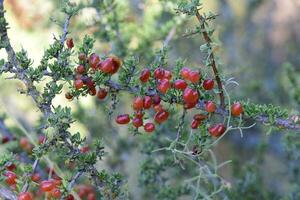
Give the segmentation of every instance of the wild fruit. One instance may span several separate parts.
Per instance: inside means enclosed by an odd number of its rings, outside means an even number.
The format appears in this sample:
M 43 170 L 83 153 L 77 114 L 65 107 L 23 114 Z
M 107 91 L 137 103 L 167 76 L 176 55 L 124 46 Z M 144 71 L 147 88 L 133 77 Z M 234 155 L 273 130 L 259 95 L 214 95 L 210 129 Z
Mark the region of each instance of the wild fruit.
M 183 79 L 188 80 L 189 80 L 190 69 L 186 67 L 183 67 L 180 72 Z
M 106 97 L 108 92 L 107 91 L 106 89 L 100 88 L 97 93 L 97 95 L 98 99 L 102 100 Z
M 121 114 L 123 115 L 118 115 L 116 119 L 116 123 L 121 124 L 128 124 L 130 122 L 130 118 L 128 114 Z
M 200 123 L 198 122 L 200 121 L 194 120 L 193 120 L 191 124 L 191 128 L 193 129 L 197 129 Z
M 14 185 L 16 184 L 17 176 L 14 172 L 9 171 L 5 171 L 4 174 L 5 178 L 6 176 L 5 182 L 9 185 Z
M 74 47 L 73 39 L 72 38 L 68 38 L 66 41 L 67 46 L 70 50 L 71 49 Z
M 234 116 L 240 116 L 243 112 L 243 107 L 241 103 L 239 102 L 234 103 L 231 107 L 231 114 Z
M 41 177 L 39 173 L 34 173 L 33 175 L 32 173 L 31 180 L 37 183 L 41 180 Z
M 184 80 L 180 79 L 176 80 L 175 80 L 174 84 L 174 88 L 180 90 L 185 90 L 187 86 L 187 84 Z
M 156 70 L 155 68 L 154 75 L 155 79 L 163 79 L 165 74 L 165 70 L 161 68 L 157 68 Z
M 151 73 L 149 69 L 145 69 L 141 72 L 140 77 L 141 78 L 139 78 L 142 83 L 145 83 L 149 81 Z
M 195 84 L 196 83 L 198 83 L 200 79 L 200 73 L 195 71 L 190 71 L 189 73 L 188 80 Z
M 61 193 L 60 189 L 56 188 L 55 187 L 52 191 L 51 189 L 50 195 L 51 197 L 56 198 L 60 198 L 61 197 Z
M 207 79 L 203 81 L 203 88 L 206 90 L 212 90 L 214 87 L 214 80 L 212 79 Z
M 100 61 L 100 60 L 99 56 L 94 53 L 90 55 L 89 60 L 89 64 L 91 68 L 96 69 L 98 64 Z
M 33 200 L 33 199 L 32 195 L 28 192 L 23 192 L 18 195 L 18 200 Z
M 72 100 L 73 99 L 73 95 L 71 93 L 67 92 L 65 95 L 65 98 L 69 100 Z
M 161 100 L 160 96 L 157 94 L 155 94 L 152 98 L 154 106 L 155 105 L 156 105 L 160 104 Z
M 45 180 L 40 183 L 40 187 L 41 191 L 45 192 L 49 192 L 54 189 L 56 185 L 55 184 L 53 180 Z
M 195 114 L 193 117 L 193 119 L 201 122 L 202 121 L 206 119 L 208 117 L 206 115 L 200 114 Z
M 164 94 L 168 91 L 171 85 L 168 79 L 162 79 L 159 83 L 158 87 L 157 85 L 157 90 Z
M 133 118 L 132 122 L 133 126 L 135 126 L 137 128 L 141 127 L 142 125 L 143 127 L 143 122 L 142 118 L 141 118 L 135 117 L 137 118 Z
M 77 70 L 76 68 L 77 73 L 82 74 L 85 72 L 85 67 L 82 65 L 77 66 Z
M 193 104 L 197 102 L 199 98 L 198 92 L 195 90 L 190 89 L 192 88 L 186 88 L 183 93 L 183 99 L 186 104 Z
M 154 131 L 155 129 L 155 125 L 152 123 L 146 123 L 144 126 L 144 130 L 149 133 Z
M 170 80 L 172 79 L 172 73 L 170 71 L 166 70 L 165 70 L 164 74 L 164 78 Z
M 211 135 L 215 137 L 218 137 L 222 135 L 226 130 L 226 128 L 224 124 L 218 123 L 220 124 L 217 124 L 210 126 L 208 130 Z
M 74 86 L 76 90 L 77 88 L 77 90 L 82 88 L 84 85 L 83 81 L 81 79 L 77 79 L 76 81 L 75 79 Z
M 152 104 L 152 98 L 149 96 L 145 96 L 144 98 L 143 107 L 145 109 L 147 109 L 151 108 Z
M 169 116 L 169 113 L 165 110 L 163 109 L 161 110 L 155 114 L 154 119 L 156 122 L 160 124 L 167 120 Z
M 214 102 L 210 101 L 209 101 L 205 104 L 205 108 L 208 113 L 212 113 L 216 111 L 216 106 Z
M 141 97 L 136 97 L 134 100 L 132 105 L 133 109 L 137 111 L 143 109 L 144 101 L 145 100 Z

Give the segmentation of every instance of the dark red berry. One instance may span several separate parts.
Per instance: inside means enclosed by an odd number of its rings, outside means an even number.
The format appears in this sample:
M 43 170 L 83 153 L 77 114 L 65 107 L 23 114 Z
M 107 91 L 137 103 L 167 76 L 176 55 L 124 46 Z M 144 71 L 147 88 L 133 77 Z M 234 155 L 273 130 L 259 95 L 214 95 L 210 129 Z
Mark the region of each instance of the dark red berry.
M 174 88 L 180 90 L 185 90 L 187 86 L 187 84 L 184 80 L 180 79 L 176 80 L 175 80 L 174 84 Z
M 45 192 L 49 192 L 54 189 L 56 185 L 55 184 L 53 180 L 45 180 L 40 183 L 40 187 L 41 191 Z
M 189 80 L 189 74 L 191 70 L 189 68 L 185 67 L 183 68 L 182 68 L 180 73 L 181 73 L 182 78 L 186 80 Z
M 121 124 L 128 124 L 130 122 L 130 118 L 128 114 L 121 114 L 123 115 L 118 115 L 116 119 L 116 123 Z
M 154 131 L 155 129 L 155 125 L 152 123 L 146 123 L 144 126 L 144 130 L 149 133 Z
M 198 122 L 200 121 L 194 120 L 193 120 L 191 124 L 191 128 L 193 129 L 197 129 L 200 123 Z
M 81 79 L 77 79 L 76 81 L 75 79 L 74 86 L 76 90 L 77 88 L 77 90 L 82 88 L 84 85 L 83 81 Z
M 161 68 L 157 68 L 154 72 L 154 75 L 155 79 L 163 79 L 165 74 L 165 70 Z
M 144 97 L 144 101 L 143 105 L 144 109 L 147 109 L 151 108 L 152 104 L 152 98 L 150 96 L 146 96 Z
M 32 195 L 28 192 L 21 192 L 18 196 L 18 200 L 33 200 L 33 199 Z
M 143 122 L 142 118 L 141 118 L 135 117 L 137 118 L 133 118 L 132 122 L 133 126 L 135 126 L 137 128 L 143 126 Z
M 160 104 L 161 100 L 160 96 L 157 94 L 155 94 L 152 98 L 154 106 L 155 105 L 156 105 Z
M 73 39 L 72 38 L 68 38 L 66 41 L 67 46 L 70 50 L 71 49 L 74 47 Z
M 151 73 L 149 69 L 144 69 L 141 73 L 140 77 L 140 81 L 144 83 L 148 82 L 150 78 Z
M 164 78 L 170 80 L 172 79 L 172 73 L 170 71 L 166 70 L 165 70 L 164 74 Z
M 90 55 L 89 60 L 89 64 L 91 68 L 96 69 L 97 66 L 100 61 L 100 60 L 99 56 L 94 53 Z
M 157 85 L 157 90 L 164 94 L 168 91 L 171 86 L 171 85 L 168 79 L 162 79 L 159 83 L 158 87 Z
M 82 65 L 77 66 L 77 70 L 76 68 L 77 73 L 82 74 L 85 72 L 85 67 Z
M 86 59 L 86 55 L 84 53 L 80 53 L 78 56 L 78 59 L 81 61 L 85 61 Z
M 183 93 L 183 99 L 186 104 L 193 104 L 197 102 L 198 102 L 199 96 L 197 91 L 195 90 L 190 89 L 192 88 L 186 88 Z
M 234 116 L 240 116 L 243 112 L 243 107 L 241 103 L 239 102 L 234 103 L 231 107 L 231 114 Z
M 169 115 L 169 114 L 165 109 L 164 111 L 163 109 L 159 111 L 155 114 L 154 119 L 156 122 L 160 124 L 161 123 L 162 123 L 168 119 Z
M 133 106 L 132 104 L 133 109 L 137 111 L 143 109 L 144 101 L 145 100 L 141 97 L 136 97 L 133 102 Z
M 9 185 L 14 185 L 16 184 L 17 176 L 14 172 L 10 171 L 5 171 L 4 174 L 5 178 L 6 176 L 5 182 Z
M 205 104 L 205 108 L 208 113 L 211 113 L 215 112 L 216 108 L 216 106 L 214 102 L 210 101 L 209 101 Z
M 200 78 L 200 73 L 195 71 L 190 71 L 189 74 L 188 80 L 190 80 L 193 84 L 194 82 L 194 84 L 199 82 Z
M 201 122 L 202 121 L 206 119 L 208 117 L 206 115 L 200 114 L 195 114 L 193 117 L 193 119 Z
M 215 137 L 219 137 L 220 136 L 226 131 L 226 128 L 223 124 L 219 123 L 221 124 L 217 124 L 210 126 L 208 130 L 211 135 Z
M 98 99 L 102 100 L 106 97 L 108 92 L 107 91 L 106 89 L 100 88 L 97 93 L 97 95 Z
M 203 88 L 206 90 L 212 90 L 214 87 L 214 80 L 212 79 L 207 79 L 203 81 Z

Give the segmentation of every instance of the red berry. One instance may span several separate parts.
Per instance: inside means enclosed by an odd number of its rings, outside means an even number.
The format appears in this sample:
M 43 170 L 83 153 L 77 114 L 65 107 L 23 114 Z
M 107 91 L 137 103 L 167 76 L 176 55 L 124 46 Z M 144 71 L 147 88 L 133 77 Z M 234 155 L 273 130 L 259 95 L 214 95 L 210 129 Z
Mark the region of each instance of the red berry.
M 97 92 L 95 87 L 92 87 L 91 89 L 90 87 L 88 91 L 91 96 L 95 96 Z
M 157 87 L 157 90 L 164 94 L 167 92 L 171 85 L 168 79 L 162 79 Z
M 85 147 L 81 147 L 80 150 L 81 153 L 85 153 L 89 152 L 90 148 L 89 146 L 83 146 Z
M 98 99 L 102 100 L 103 99 L 107 96 L 107 92 L 108 93 L 106 89 L 100 88 L 97 93 L 97 95 Z
M 4 172 L 4 176 L 7 177 L 5 180 L 8 185 L 15 185 L 16 183 L 17 175 L 13 172 L 9 171 L 5 171 L 7 172 Z
M 76 68 L 77 73 L 82 74 L 85 72 L 85 67 L 82 65 L 77 66 L 77 70 Z
M 68 38 L 66 41 L 67 46 L 70 50 L 71 49 L 74 47 L 73 39 L 72 38 Z
M 113 74 L 116 73 L 121 66 L 122 65 L 122 61 L 118 57 L 113 55 L 114 56 L 110 56 L 111 60 L 112 58 L 113 64 L 113 68 L 111 72 L 109 73 Z
M 16 169 L 16 165 L 12 163 L 10 163 L 10 164 L 6 166 L 6 169 L 10 171 L 14 171 Z
M 87 197 L 87 200 L 96 200 L 96 195 L 93 193 L 89 193 Z
M 166 70 L 165 70 L 164 74 L 164 78 L 170 80 L 172 79 L 172 73 L 170 71 Z
M 145 96 L 144 99 L 143 105 L 144 109 L 148 109 L 151 108 L 152 102 L 152 100 L 150 96 Z
M 133 109 L 138 111 L 139 110 L 143 109 L 144 101 L 142 97 L 136 97 L 133 102 L 133 106 L 132 104 Z
M 210 101 L 208 101 L 205 106 L 205 108 L 208 113 L 212 113 L 215 112 L 216 108 L 216 106 L 214 102 Z
M 146 123 L 144 126 L 144 130 L 149 133 L 154 131 L 155 129 L 155 125 L 152 123 Z
M 176 80 L 175 80 L 174 84 L 174 88 L 180 90 L 185 90 L 187 86 L 187 84 L 184 80 L 180 79 Z
M 163 79 L 165 74 L 165 70 L 161 68 L 157 68 L 154 72 L 154 75 L 155 79 Z
M 153 107 L 156 113 L 162 110 L 163 108 L 164 107 L 160 104 L 158 104 Z
M 86 59 L 86 55 L 84 53 L 80 53 L 78 56 L 78 59 L 81 61 L 85 61 Z
M 137 128 L 143 126 L 143 122 L 142 118 L 139 118 L 137 117 L 133 119 L 132 122 L 133 126 L 135 126 Z
M 74 200 L 75 199 L 73 195 L 71 194 L 70 194 L 63 200 Z
M 191 124 L 191 128 L 193 129 L 197 129 L 200 123 L 198 122 L 200 121 L 194 120 L 193 120 Z
M 2 140 L 2 144 L 4 144 L 10 141 L 10 137 L 8 136 L 3 136 Z
M 136 117 L 139 118 L 143 118 L 144 113 L 140 110 L 141 111 L 137 111 L 135 114 Z
M 108 58 L 102 63 L 101 64 L 100 70 L 105 73 L 109 73 L 112 74 L 116 73 L 121 65 L 121 60 L 118 58 L 114 56 Z
M 32 195 L 28 192 L 23 192 L 18 195 L 18 200 L 33 200 L 33 199 Z
M 60 198 L 61 197 L 61 193 L 60 189 L 56 188 L 55 187 L 52 191 L 51 189 L 50 195 L 51 197 L 56 198 Z
M 41 191 L 46 192 L 48 192 L 54 189 L 56 186 L 53 180 L 45 180 L 40 183 L 40 187 Z
M 89 64 L 91 68 L 96 69 L 97 66 L 100 61 L 100 60 L 99 56 L 94 53 L 92 53 L 89 58 Z
M 221 124 L 217 124 L 210 126 L 208 130 L 211 135 L 215 137 L 219 137 L 220 136 L 226 131 L 226 128 L 223 124 L 219 123 Z
M 153 104 L 156 105 L 160 104 L 161 100 L 160 96 L 157 94 L 156 94 L 152 97 L 153 101 Z
M 189 75 L 191 70 L 189 68 L 185 67 L 183 68 L 182 68 L 180 73 L 181 73 L 182 78 L 186 80 L 189 80 Z
M 206 90 L 212 90 L 214 87 L 214 80 L 212 79 L 207 79 L 203 81 L 203 88 Z
M 39 182 L 41 179 L 41 177 L 39 173 L 34 173 L 33 175 L 32 173 L 31 180 L 35 182 Z
M 234 103 L 231 107 L 231 114 L 234 116 L 240 116 L 243 112 L 243 107 L 241 103 L 238 102 Z
M 195 114 L 193 117 L 193 119 L 201 122 L 201 121 L 206 119 L 208 117 L 206 115 L 200 114 Z
M 144 69 L 141 73 L 140 77 L 140 81 L 144 83 L 148 82 L 150 78 L 151 73 L 149 69 Z
M 155 114 L 154 119 L 156 122 L 160 124 L 161 123 L 167 120 L 169 116 L 169 114 L 165 109 L 164 111 L 163 109 L 159 111 Z
M 84 84 L 89 88 L 95 88 L 96 87 L 95 84 L 96 83 L 92 80 L 93 79 L 89 77 L 85 77 L 83 80 Z
M 83 87 L 84 85 L 83 81 L 81 79 L 77 79 L 76 81 L 75 79 L 74 86 L 76 90 L 77 88 L 77 90 Z
M 121 124 L 128 124 L 130 122 L 130 118 L 128 114 L 121 114 L 123 115 L 118 115 L 116 119 L 116 123 Z
M 186 88 L 183 93 L 183 99 L 186 104 L 196 104 L 194 103 L 198 102 L 199 96 L 197 91 L 193 90 L 190 88 Z
M 189 74 L 188 80 L 190 80 L 193 84 L 194 82 L 194 84 L 199 82 L 200 78 L 200 76 L 199 72 L 194 71 L 190 71 Z

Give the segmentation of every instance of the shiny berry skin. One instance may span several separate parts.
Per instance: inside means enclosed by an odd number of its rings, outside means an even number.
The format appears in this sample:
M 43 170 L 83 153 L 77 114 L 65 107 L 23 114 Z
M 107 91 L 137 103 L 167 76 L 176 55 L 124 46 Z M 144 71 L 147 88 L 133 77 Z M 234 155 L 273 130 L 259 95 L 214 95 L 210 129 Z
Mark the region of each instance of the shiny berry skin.
M 143 122 L 142 118 L 141 118 L 135 117 L 137 118 L 133 118 L 132 122 L 133 126 L 135 126 L 137 128 L 141 127 L 142 125 L 143 127 Z
M 185 90 L 188 84 L 183 80 L 181 79 L 177 79 L 179 80 L 175 80 L 174 84 L 174 88 L 180 90 Z
M 208 117 L 206 115 L 200 114 L 195 114 L 193 117 L 193 119 L 201 122 L 202 121 L 206 119 Z
M 108 93 L 106 89 L 100 88 L 97 93 L 97 95 L 98 99 L 102 100 L 106 97 Z
M 123 115 L 118 115 L 116 119 L 116 123 L 121 124 L 128 124 L 130 122 L 130 118 L 128 114 L 121 114 Z
M 190 89 L 192 88 L 186 88 L 183 93 L 183 99 L 186 104 L 193 104 L 197 102 L 199 98 L 198 92 L 195 90 Z
M 156 105 L 160 104 L 161 100 L 160 96 L 157 94 L 155 94 L 152 98 L 154 106 L 155 105 Z
M 6 166 L 6 169 L 9 171 L 14 171 L 16 169 L 16 165 L 12 163 L 10 163 L 10 164 Z
M 74 46 L 73 39 L 72 38 L 68 38 L 66 41 L 66 44 L 69 49 L 72 49 Z
M 146 123 L 144 126 L 144 130 L 149 133 L 153 132 L 155 129 L 155 125 L 152 123 Z
M 76 68 L 77 73 L 82 74 L 85 72 L 85 67 L 82 65 L 77 66 L 77 70 Z
M 9 185 L 14 185 L 16 184 L 17 176 L 14 172 L 9 171 L 5 171 L 3 175 L 8 178 L 5 179 L 5 182 Z
M 96 195 L 93 193 L 89 193 L 87 197 L 87 200 L 96 200 Z
M 135 113 L 135 117 L 139 118 L 143 118 L 144 113 L 142 111 L 138 111 Z
M 170 71 L 166 70 L 165 70 L 164 74 L 164 78 L 170 80 L 172 79 L 172 73 Z
M 117 72 L 120 67 L 121 67 L 122 63 L 121 59 L 116 56 L 112 55 L 114 56 L 110 56 L 110 57 L 112 60 L 113 64 L 113 68 L 111 72 L 109 73 L 112 74 L 113 74 Z
M 161 123 L 162 123 L 168 119 L 169 115 L 169 114 L 165 109 L 164 111 L 163 109 L 159 111 L 155 114 L 154 119 L 156 122 L 160 124 Z
M 37 183 L 41 180 L 41 177 L 39 173 L 35 173 L 31 175 L 31 180 Z
M 208 130 L 211 135 L 215 137 L 218 137 L 222 135 L 226 130 L 226 128 L 224 124 L 218 123 L 220 124 L 216 124 L 209 127 Z
M 155 68 L 154 75 L 155 79 L 163 79 L 165 74 L 165 70 L 161 68 L 157 68 L 156 70 Z
M 157 90 L 164 94 L 168 91 L 171 86 L 171 85 L 168 79 L 162 79 L 157 87 Z
M 144 103 L 144 99 L 141 97 L 136 97 L 134 100 L 132 105 L 133 109 L 137 111 L 143 109 Z
M 89 60 L 89 64 L 91 68 L 96 69 L 97 66 L 100 61 L 100 60 L 99 56 L 94 53 L 90 55 Z
M 191 124 L 191 128 L 193 129 L 197 129 L 200 123 L 198 122 L 200 121 L 194 120 L 193 120 Z
M 189 80 L 190 75 L 190 71 L 192 71 L 188 68 L 186 67 L 183 67 L 180 72 L 181 75 L 183 79 L 188 80 Z
M 243 107 L 241 103 L 239 102 L 234 103 L 231 107 L 231 114 L 234 116 L 240 116 L 243 112 Z
M 60 189 L 56 188 L 52 189 L 54 190 L 50 190 L 52 191 L 50 193 L 51 197 L 57 198 L 60 198 L 61 197 L 61 193 Z
M 151 108 L 152 104 L 152 98 L 149 96 L 145 96 L 144 98 L 143 107 L 145 109 L 147 109 Z
M 18 195 L 18 200 L 33 200 L 33 199 L 32 195 L 28 192 L 23 192 Z
M 195 71 L 190 71 L 189 74 L 188 80 L 195 84 L 196 83 L 198 83 L 200 79 L 200 73 Z
M 84 85 L 83 81 L 80 79 L 78 79 L 74 81 L 74 86 L 76 90 L 77 88 L 77 90 L 82 88 Z
M 150 70 L 148 69 L 144 69 L 141 73 L 139 78 L 142 83 L 145 83 L 149 81 L 151 74 Z
M 206 101 L 205 108 L 208 113 L 212 113 L 216 111 L 216 106 L 214 102 L 210 101 L 208 101 L 207 103 Z
M 92 79 L 93 78 L 88 77 L 84 77 L 83 80 L 84 84 L 89 88 L 95 88 L 95 86 L 96 88 L 95 83 Z
M 164 107 L 160 104 L 155 105 L 153 106 L 154 110 L 156 113 L 162 110 L 163 108 Z
M 102 64 L 101 62 L 101 66 L 100 70 L 105 73 L 111 73 L 113 71 L 114 67 L 113 59 L 111 58 L 107 58 Z
M 207 79 L 203 81 L 203 88 L 206 90 L 212 90 L 214 87 L 214 80 L 212 79 Z
M 45 180 L 40 183 L 40 187 L 41 191 L 45 192 L 49 192 L 55 188 L 56 186 L 53 180 Z

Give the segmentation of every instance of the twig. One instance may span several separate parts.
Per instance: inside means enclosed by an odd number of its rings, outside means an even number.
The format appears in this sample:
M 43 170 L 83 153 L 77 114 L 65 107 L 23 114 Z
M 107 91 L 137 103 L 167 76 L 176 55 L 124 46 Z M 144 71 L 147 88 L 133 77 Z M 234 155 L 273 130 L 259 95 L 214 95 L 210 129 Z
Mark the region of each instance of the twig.
M 2 200 L 2 198 L 4 199 L 13 200 L 17 200 L 17 198 L 15 194 L 13 192 L 6 188 L 2 187 L 0 189 L 0 196 Z M 0 1 L 1 3 L 1 0 Z
M 205 22 L 205 18 L 200 14 L 198 10 L 197 9 L 196 16 L 200 24 L 201 32 L 203 37 L 206 42 L 209 49 L 210 49 L 209 56 L 210 63 L 213 70 L 214 74 L 217 84 L 219 92 L 220 102 L 220 107 L 223 109 L 225 109 L 225 99 L 223 89 L 222 82 L 220 78 L 219 73 L 217 68 L 214 54 L 212 48 L 211 43 L 212 41 L 207 31 L 206 30 L 204 22 Z

